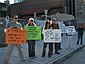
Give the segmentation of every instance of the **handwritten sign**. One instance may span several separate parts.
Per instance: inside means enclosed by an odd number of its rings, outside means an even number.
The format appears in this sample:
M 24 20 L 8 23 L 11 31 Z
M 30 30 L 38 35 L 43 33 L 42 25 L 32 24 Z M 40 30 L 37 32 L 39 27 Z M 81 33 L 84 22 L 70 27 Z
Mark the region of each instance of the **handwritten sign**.
M 76 30 L 74 26 L 67 26 L 66 29 L 67 34 L 70 35 L 74 35 L 76 32 Z
M 46 42 L 50 43 L 51 41 L 51 43 L 55 42 L 56 43 L 61 42 L 61 29 L 52 29 L 54 30 L 50 29 L 46 29 L 44 32 L 44 42 L 48 43 Z
M 27 32 L 26 39 L 29 40 L 41 40 L 41 27 L 39 26 L 24 26 L 24 29 L 28 31 Z
M 66 33 L 66 27 L 64 23 L 62 22 L 64 21 L 60 21 L 56 23 L 60 24 L 59 25 L 60 30 L 61 28 L 61 33 Z
M 8 28 L 6 34 L 6 43 L 9 44 L 22 44 L 26 43 L 26 30 L 16 29 L 12 28 Z
M 61 27 L 61 33 L 66 33 L 66 27 Z

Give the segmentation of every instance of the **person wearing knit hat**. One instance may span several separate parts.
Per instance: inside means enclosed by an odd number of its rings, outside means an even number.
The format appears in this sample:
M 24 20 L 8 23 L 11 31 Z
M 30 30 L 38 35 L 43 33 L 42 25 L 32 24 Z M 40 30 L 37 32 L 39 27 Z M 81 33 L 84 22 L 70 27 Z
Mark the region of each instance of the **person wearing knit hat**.
M 33 21 L 34 23 L 34 19 L 33 18 L 29 18 L 29 21 Z
M 34 19 L 33 18 L 29 18 L 28 23 L 27 22 L 26 26 L 31 25 L 32 27 L 32 25 L 36 26 L 35 22 L 34 24 Z
M 35 40 L 27 40 L 28 46 L 28 48 L 29 58 L 33 59 L 35 56 L 36 58 L 35 53 Z M 36 26 L 35 22 L 34 24 L 34 19 L 33 18 L 29 18 L 28 23 L 27 22 L 26 26 Z

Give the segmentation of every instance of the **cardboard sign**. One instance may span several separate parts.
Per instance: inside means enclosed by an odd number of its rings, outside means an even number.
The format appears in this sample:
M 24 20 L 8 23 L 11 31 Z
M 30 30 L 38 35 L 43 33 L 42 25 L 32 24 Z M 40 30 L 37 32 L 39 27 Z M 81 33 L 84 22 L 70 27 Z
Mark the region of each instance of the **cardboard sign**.
M 24 26 L 24 29 L 27 30 L 26 40 L 41 40 L 41 27 L 39 26 Z
M 66 33 L 66 27 L 61 27 L 61 33 Z
M 64 21 L 60 21 L 58 22 L 57 22 L 59 26 L 60 30 L 61 28 L 61 33 L 66 33 L 66 27 L 64 23 L 62 22 Z
M 50 43 L 56 43 L 61 42 L 61 29 L 52 29 L 54 30 L 50 29 L 46 29 L 45 31 L 44 29 L 44 42 L 48 43 L 52 42 Z
M 12 28 L 8 28 L 6 34 L 6 43 L 9 44 L 22 44 L 26 43 L 26 30 L 16 29 Z
M 70 35 L 74 35 L 76 32 L 76 30 L 74 26 L 67 26 L 66 29 L 67 34 Z

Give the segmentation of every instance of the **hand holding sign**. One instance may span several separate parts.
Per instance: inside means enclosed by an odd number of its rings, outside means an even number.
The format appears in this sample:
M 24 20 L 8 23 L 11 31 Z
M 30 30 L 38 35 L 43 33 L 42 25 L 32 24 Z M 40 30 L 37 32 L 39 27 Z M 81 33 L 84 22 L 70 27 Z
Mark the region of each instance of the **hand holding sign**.
M 6 43 L 9 44 L 22 44 L 26 43 L 26 31 L 24 30 L 11 28 L 8 28 L 6 34 Z
M 26 39 L 29 40 L 41 40 L 41 27 L 39 26 L 24 26 L 24 29 L 28 31 L 27 32 Z
M 44 42 L 48 43 L 47 42 L 49 43 L 52 42 L 50 43 L 55 42 L 58 43 L 56 42 L 61 42 L 61 29 L 52 29 L 54 30 L 50 29 L 46 29 L 45 31 L 44 29 Z

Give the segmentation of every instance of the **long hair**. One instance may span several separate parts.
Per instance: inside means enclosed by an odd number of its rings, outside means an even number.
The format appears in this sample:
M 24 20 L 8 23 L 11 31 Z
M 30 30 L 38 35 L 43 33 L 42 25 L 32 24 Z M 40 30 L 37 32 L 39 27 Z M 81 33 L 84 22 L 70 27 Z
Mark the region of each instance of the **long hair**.
M 59 29 L 59 27 L 58 23 L 55 22 L 57 21 L 52 21 L 51 27 L 54 29 Z
M 10 17 L 14 18 L 14 16 L 18 16 L 17 17 L 19 16 L 16 14 L 14 14 Z
M 50 22 L 48 20 L 45 25 L 45 29 L 47 29 L 47 27 L 50 28 Z M 49 27 L 47 26 L 49 23 Z

